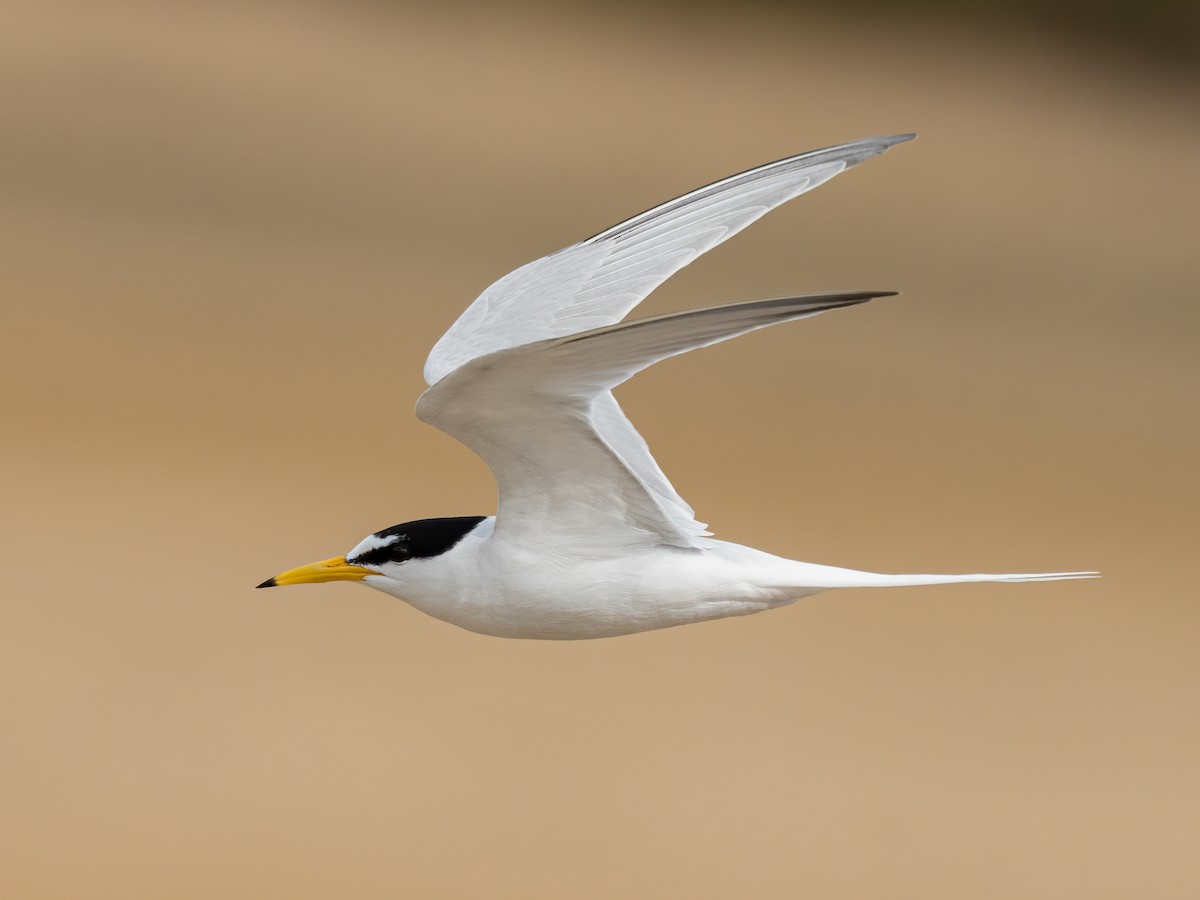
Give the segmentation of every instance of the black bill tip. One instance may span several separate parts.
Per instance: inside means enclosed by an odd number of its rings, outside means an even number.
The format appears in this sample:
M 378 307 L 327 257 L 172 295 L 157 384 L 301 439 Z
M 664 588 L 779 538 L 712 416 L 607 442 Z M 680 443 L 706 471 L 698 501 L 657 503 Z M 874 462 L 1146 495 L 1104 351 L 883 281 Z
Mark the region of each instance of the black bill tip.
M 262 583 L 256 586 L 256 589 L 269 588 L 277 586 L 277 583 L 274 577 L 268 579 Z

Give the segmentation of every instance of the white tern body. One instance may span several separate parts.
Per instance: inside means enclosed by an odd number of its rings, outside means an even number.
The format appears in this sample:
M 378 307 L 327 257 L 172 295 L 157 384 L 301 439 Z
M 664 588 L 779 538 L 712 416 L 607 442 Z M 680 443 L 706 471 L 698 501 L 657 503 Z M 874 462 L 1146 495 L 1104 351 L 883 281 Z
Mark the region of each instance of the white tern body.
M 774 208 L 913 135 L 869 139 L 794 156 L 735 175 L 653 208 L 571 247 L 520 268 L 488 287 L 436 344 L 424 367 L 429 389 L 419 398 L 416 415 L 467 445 L 484 459 L 496 477 L 499 495 L 497 516 L 415 520 L 370 535 L 347 555 L 285 572 L 259 586 L 354 579 L 405 600 L 430 615 L 478 633 L 513 638 L 570 639 L 606 637 L 773 609 L 825 589 L 987 581 L 1023 581 L 1089 577 L 1095 573 L 992 575 L 882 575 L 788 560 L 713 538 L 672 486 L 610 391 L 657 361 L 767 327 L 866 302 L 893 292 L 858 291 L 746 301 L 641 320 L 622 321 L 632 308 L 676 271 Z

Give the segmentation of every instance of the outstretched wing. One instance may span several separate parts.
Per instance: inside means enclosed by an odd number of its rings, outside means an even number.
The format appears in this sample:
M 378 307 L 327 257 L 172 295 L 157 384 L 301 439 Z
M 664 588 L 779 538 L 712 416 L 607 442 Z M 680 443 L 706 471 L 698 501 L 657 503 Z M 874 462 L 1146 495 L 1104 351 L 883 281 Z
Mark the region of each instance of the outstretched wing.
M 500 497 L 494 537 L 517 549 L 567 559 L 608 557 L 663 544 L 686 548 L 704 548 L 707 533 L 661 472 L 640 435 L 622 413 L 610 390 L 654 362 L 771 325 L 865 302 L 886 292 L 856 292 L 743 302 L 614 325 L 487 354 L 461 366 L 424 393 L 417 404 L 417 416 L 459 440 L 483 458 L 496 476 Z
M 703 253 L 750 225 L 771 209 L 819 185 L 848 168 L 916 136 L 909 134 L 868 139 L 785 158 L 708 185 L 640 214 L 589 239 L 517 269 L 487 288 L 433 347 L 425 366 L 425 381 L 432 386 L 469 361 L 500 350 L 617 323 L 662 282 Z

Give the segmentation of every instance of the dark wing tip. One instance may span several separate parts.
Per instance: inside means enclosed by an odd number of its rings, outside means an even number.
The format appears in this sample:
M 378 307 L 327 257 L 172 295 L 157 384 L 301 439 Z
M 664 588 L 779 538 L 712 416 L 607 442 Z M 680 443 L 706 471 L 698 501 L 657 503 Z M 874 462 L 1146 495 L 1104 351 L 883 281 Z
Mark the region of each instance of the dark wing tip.
M 851 306 L 863 304 L 875 299 L 898 296 L 900 292 L 896 291 L 856 291 L 854 292 L 843 292 L 823 296 L 817 295 L 811 298 L 811 305 L 803 310 L 804 314 L 813 314 Z
M 862 143 L 874 143 L 879 146 L 884 150 L 888 149 L 899 144 L 911 141 L 919 137 L 916 132 L 883 136 L 866 140 Z
M 276 579 L 273 577 L 268 579 L 262 583 L 256 586 L 256 589 L 269 588 L 277 586 Z
M 901 292 L 890 290 L 877 290 L 873 291 L 852 291 L 842 292 L 826 295 L 813 295 L 812 299 L 818 302 L 825 301 L 846 304 L 864 303 L 874 299 L 898 296 Z

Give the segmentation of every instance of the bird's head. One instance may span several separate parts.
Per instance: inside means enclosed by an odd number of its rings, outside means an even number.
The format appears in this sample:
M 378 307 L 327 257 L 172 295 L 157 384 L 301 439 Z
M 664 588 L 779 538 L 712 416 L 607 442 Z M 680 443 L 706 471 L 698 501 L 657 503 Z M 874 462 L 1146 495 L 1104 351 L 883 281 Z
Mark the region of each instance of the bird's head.
M 440 556 L 453 548 L 486 518 L 481 516 L 417 520 L 400 524 L 369 535 L 345 555 L 290 569 L 260 584 L 259 588 L 339 581 L 362 581 L 373 576 L 380 576 L 382 580 L 371 585 L 387 590 L 388 582 L 399 581 L 402 566 L 413 561 Z

